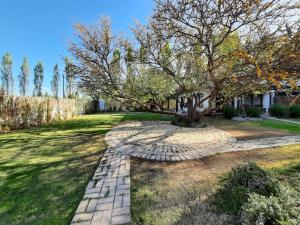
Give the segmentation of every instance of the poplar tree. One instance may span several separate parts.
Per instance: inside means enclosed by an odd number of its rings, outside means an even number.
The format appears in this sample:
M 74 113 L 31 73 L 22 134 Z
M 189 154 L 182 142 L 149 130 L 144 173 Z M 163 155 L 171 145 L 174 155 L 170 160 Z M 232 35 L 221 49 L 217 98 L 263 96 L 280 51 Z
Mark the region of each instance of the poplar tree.
M 13 63 L 11 55 L 8 53 L 7 53 L 2 57 L 1 68 L 1 78 L 2 84 L 1 88 L 4 93 L 4 94 L 9 95 L 13 93 L 13 85 L 14 81 L 12 73 L 12 63 Z
M 21 71 L 19 75 L 19 87 L 20 95 L 25 96 L 27 91 L 28 86 L 28 82 L 29 74 L 30 73 L 28 59 L 26 58 L 24 58 L 21 67 L 20 66 Z
M 58 65 L 57 64 L 54 66 L 53 73 L 53 77 L 51 83 L 52 92 L 54 97 L 56 98 L 58 97 L 59 85 L 59 80 L 60 78 Z
M 67 97 L 69 98 L 73 96 L 74 94 L 74 75 L 72 71 L 72 63 L 68 57 L 66 57 L 64 58 L 65 64 L 65 68 L 64 70 L 66 78 L 66 82 L 67 88 L 66 86 Z
M 42 62 L 38 62 L 34 69 L 34 90 L 33 95 L 36 96 L 42 96 L 42 87 L 44 76 L 44 67 Z

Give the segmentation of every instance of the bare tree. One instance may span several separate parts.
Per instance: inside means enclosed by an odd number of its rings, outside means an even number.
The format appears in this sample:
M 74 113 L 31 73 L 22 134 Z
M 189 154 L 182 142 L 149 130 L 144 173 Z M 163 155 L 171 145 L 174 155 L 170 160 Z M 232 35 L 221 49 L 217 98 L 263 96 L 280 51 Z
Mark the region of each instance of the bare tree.
M 100 22 L 93 26 L 88 26 L 80 24 L 76 25 L 77 35 L 79 42 L 77 43 L 71 43 L 70 50 L 76 60 L 73 66 L 73 72 L 78 80 L 79 84 L 78 87 L 90 94 L 95 101 L 96 101 L 95 97 L 102 96 L 116 99 L 120 99 L 146 107 L 148 99 L 135 96 L 125 91 L 125 87 L 128 80 L 126 77 L 127 71 L 128 61 L 126 58 L 126 54 L 128 51 L 128 45 L 119 37 L 111 32 L 111 21 L 107 17 L 103 17 Z

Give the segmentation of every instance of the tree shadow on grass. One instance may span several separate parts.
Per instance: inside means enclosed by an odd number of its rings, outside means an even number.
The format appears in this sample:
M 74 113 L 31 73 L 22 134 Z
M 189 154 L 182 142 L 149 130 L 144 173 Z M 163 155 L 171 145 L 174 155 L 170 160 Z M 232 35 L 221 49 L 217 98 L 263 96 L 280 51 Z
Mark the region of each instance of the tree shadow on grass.
M 63 159 L 53 162 L 35 163 L 31 164 L 26 162 L 12 165 L 6 165 L 0 166 L 0 170 L 9 173 L 0 184 L 1 201 L 0 208 L 0 224 L 21 224 L 67 224 L 71 216 L 76 208 L 78 203 L 84 194 L 86 182 L 91 178 L 92 173 L 96 168 L 98 160 L 104 151 L 100 149 L 96 152 Z
M 75 121 L 66 121 L 40 127 L 36 127 L 26 130 L 18 131 L 0 136 L 0 194 L 1 198 L 0 203 L 0 225 L 30 225 L 34 224 L 53 225 L 64 225 L 69 223 L 84 193 L 86 184 L 91 178 L 105 149 L 104 136 L 109 129 L 106 121 L 94 121 L 83 120 L 79 122 Z M 61 131 L 59 133 L 53 132 L 58 130 Z

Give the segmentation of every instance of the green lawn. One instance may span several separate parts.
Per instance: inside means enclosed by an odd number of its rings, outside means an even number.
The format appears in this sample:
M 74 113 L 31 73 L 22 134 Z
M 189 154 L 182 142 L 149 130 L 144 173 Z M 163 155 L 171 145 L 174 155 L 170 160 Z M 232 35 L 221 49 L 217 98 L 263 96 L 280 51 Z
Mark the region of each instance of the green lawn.
M 296 133 L 300 133 L 300 125 L 291 123 L 274 120 L 260 120 L 262 121 L 247 122 L 241 123 L 244 125 L 250 125 L 263 127 L 276 129 L 278 130 L 291 132 Z
M 105 114 L 82 116 L 72 120 L 58 122 L 50 125 L 47 125 L 26 130 L 22 130 L 0 135 L 0 225 L 31 225 L 35 224 L 52 225 L 68 225 L 84 193 L 87 182 L 91 178 L 98 163 L 105 149 L 104 136 L 107 131 L 113 126 L 121 122 L 131 120 L 169 120 L 171 116 L 149 113 L 116 113 L 112 114 Z

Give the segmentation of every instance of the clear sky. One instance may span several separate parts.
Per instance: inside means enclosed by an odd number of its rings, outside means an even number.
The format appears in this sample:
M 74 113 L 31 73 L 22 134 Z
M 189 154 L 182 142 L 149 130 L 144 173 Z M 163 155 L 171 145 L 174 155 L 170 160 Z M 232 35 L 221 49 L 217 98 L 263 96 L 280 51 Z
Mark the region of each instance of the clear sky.
M 78 22 L 88 24 L 96 22 L 102 15 L 111 17 L 114 31 L 117 32 L 123 31 L 126 35 L 131 35 L 128 27 L 134 25 L 134 18 L 145 22 L 150 15 L 152 10 L 153 4 L 152 0 L 0 0 L 0 54 L 1 58 L 7 52 L 11 53 L 13 58 L 13 71 L 15 79 L 19 73 L 23 57 L 28 57 L 31 71 L 30 84 L 30 94 L 32 90 L 33 69 L 39 60 L 44 63 L 45 71 L 44 90 L 51 94 L 50 84 L 53 68 L 56 63 L 59 64 L 62 73 L 63 68 L 63 62 L 62 57 L 68 55 L 68 42 L 73 39 L 74 35 L 73 25 Z M 15 89 L 18 89 L 18 85 L 15 81 Z

